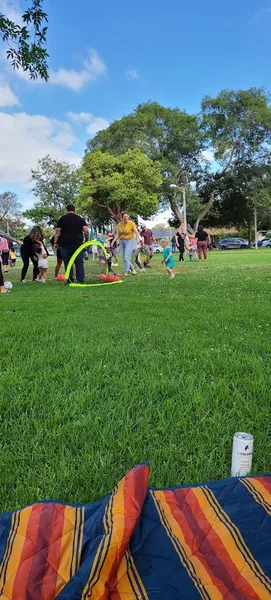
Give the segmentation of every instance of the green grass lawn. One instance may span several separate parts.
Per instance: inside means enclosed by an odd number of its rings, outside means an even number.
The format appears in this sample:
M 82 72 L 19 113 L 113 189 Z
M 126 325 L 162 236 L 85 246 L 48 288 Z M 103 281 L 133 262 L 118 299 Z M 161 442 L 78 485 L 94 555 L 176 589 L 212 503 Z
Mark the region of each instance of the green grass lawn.
M 64 501 L 83 502 L 100 498 L 112 488 L 125 472 L 138 462 L 149 461 L 151 466 L 151 485 L 170 486 L 224 477 L 230 474 L 232 438 L 236 430 L 250 431 L 255 437 L 253 473 L 271 471 L 270 399 L 271 383 L 270 354 L 271 326 L 271 250 L 210 252 L 208 263 L 176 264 L 176 278 L 170 281 L 160 263 L 161 256 L 155 257 L 152 269 L 120 285 L 73 289 L 52 280 L 52 265 L 47 285 L 29 282 L 23 286 L 19 281 L 19 266 L 9 273 L 8 279 L 14 282 L 13 292 L 0 298 L 1 357 L 0 366 L 0 419 L 1 467 L 0 510 L 4 511 L 45 498 L 56 498 Z

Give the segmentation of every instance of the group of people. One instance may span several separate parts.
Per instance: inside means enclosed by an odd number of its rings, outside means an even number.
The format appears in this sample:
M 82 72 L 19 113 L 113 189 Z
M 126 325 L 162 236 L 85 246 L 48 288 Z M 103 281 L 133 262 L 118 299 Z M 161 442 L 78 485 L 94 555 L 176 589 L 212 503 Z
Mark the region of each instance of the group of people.
M 207 251 L 210 244 L 210 237 L 208 233 L 204 230 L 203 226 L 199 225 L 198 229 L 195 235 L 192 234 L 190 235 L 185 232 L 183 224 L 181 224 L 176 234 L 172 239 L 172 250 L 174 253 L 178 248 L 179 254 L 179 261 L 184 261 L 185 252 L 187 252 L 189 256 L 191 262 L 197 253 L 199 260 L 202 260 L 202 256 L 207 261 Z
M 185 253 L 187 250 L 191 262 L 194 259 L 197 252 L 200 262 L 203 258 L 207 261 L 207 252 L 210 241 L 208 233 L 204 230 L 202 226 L 199 226 L 195 235 L 188 235 L 185 231 L 183 225 L 180 225 L 173 242 L 168 239 L 162 240 L 162 246 L 164 250 L 164 254 L 162 263 L 164 263 L 169 276 L 171 279 L 175 277 L 175 274 L 173 270 L 175 262 L 174 257 L 175 245 L 179 252 L 179 261 L 183 262 Z
M 140 269 L 147 269 L 151 267 L 150 263 L 154 253 L 153 245 L 157 243 L 152 231 L 144 223 L 139 230 L 134 222 L 129 217 L 128 212 L 123 212 L 121 220 L 117 227 L 116 233 L 109 231 L 103 241 L 113 266 L 118 266 L 118 243 L 124 263 L 124 276 L 137 275 L 136 266 Z M 33 265 L 33 281 L 45 283 L 48 269 L 48 251 L 46 247 L 42 230 L 39 226 L 35 226 L 27 236 L 20 242 L 0 230 L 0 289 L 2 294 L 8 293 L 4 286 L 2 268 L 3 263 L 4 274 L 8 272 L 11 245 L 15 242 L 21 245 L 21 256 L 23 263 L 21 274 L 21 282 L 25 284 L 25 278 L 31 261 Z M 83 242 L 89 240 L 89 228 L 84 218 L 76 214 L 74 205 L 69 204 L 66 209 L 66 214 L 60 218 L 57 223 L 54 235 L 50 241 L 57 254 L 57 264 L 55 268 L 55 278 L 57 278 L 63 261 L 66 271 L 70 260 L 70 259 Z M 195 236 L 188 236 L 182 224 L 177 231 L 175 239 L 180 261 L 184 260 L 185 251 L 188 251 L 191 261 L 197 250 L 199 259 L 207 260 L 208 235 L 200 225 Z M 170 278 L 175 277 L 174 270 L 173 242 L 166 238 L 161 241 L 164 250 L 163 261 Z M 84 255 L 81 251 L 76 258 L 74 267 L 71 271 L 69 281 L 73 282 L 76 276 L 77 283 L 84 283 Z M 93 259 L 95 259 L 95 243 L 92 247 Z M 141 252 L 145 254 L 145 261 L 141 261 Z M 99 260 L 98 248 L 96 245 L 96 253 Z
M 146 268 L 150 268 L 150 262 L 153 255 L 153 244 L 156 244 L 156 240 L 151 230 L 147 228 L 144 223 L 139 232 L 134 222 L 130 220 L 127 213 L 123 213 L 121 222 L 118 224 L 117 231 L 114 242 L 119 239 L 124 263 L 125 277 L 130 273 L 136 276 L 135 264 L 141 269 Z M 183 225 L 180 225 L 175 238 L 176 244 L 176 248 L 179 252 L 179 260 L 184 262 L 184 255 L 187 250 L 191 261 L 198 252 L 199 260 L 207 260 L 207 255 L 208 245 L 210 241 L 208 233 L 200 225 L 195 235 L 188 235 L 185 231 Z M 163 262 L 170 278 L 174 278 L 175 275 L 173 271 L 175 262 L 174 257 L 174 249 L 172 243 L 169 238 L 165 238 L 161 242 L 164 251 Z M 142 263 L 140 257 L 141 250 L 146 254 L 146 260 Z

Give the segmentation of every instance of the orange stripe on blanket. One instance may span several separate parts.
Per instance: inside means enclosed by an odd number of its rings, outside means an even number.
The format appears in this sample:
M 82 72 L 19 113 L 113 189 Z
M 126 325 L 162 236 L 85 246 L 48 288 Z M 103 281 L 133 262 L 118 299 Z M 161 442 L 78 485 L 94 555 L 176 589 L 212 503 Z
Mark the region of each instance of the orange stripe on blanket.
M 128 568 L 127 551 L 122 559 L 118 569 L 117 575 L 117 579 L 116 584 L 114 589 L 110 595 L 110 600 L 134 600 L 135 596 L 128 576 Z
M 252 479 L 246 478 L 241 478 L 239 481 L 248 491 L 252 496 L 255 501 L 256 502 L 266 511 L 269 516 L 271 516 L 271 505 L 269 501 L 265 499 L 266 495 L 266 491 L 263 487 L 258 481 L 256 485 L 255 483 Z
M 208 571 L 204 566 L 198 556 L 193 554 L 190 546 L 187 542 L 181 526 L 172 510 L 172 505 L 174 493 L 169 491 L 155 491 L 151 493 L 157 507 L 161 522 L 166 531 L 183 566 L 192 580 L 196 588 L 203 599 L 218 600 L 223 600 L 223 594 L 213 585 L 213 581 Z
M 111 591 L 115 588 L 117 579 L 117 570 L 130 541 L 131 535 L 140 516 L 143 504 L 145 500 L 149 473 L 149 469 L 147 466 L 142 472 L 142 467 L 131 470 L 124 480 L 124 529 L 122 542 L 116 554 L 115 560 L 112 566 L 108 582 L 110 591 Z
M 20 511 L 16 511 L 18 512 L 13 513 L 11 519 L 11 525 L 8 537 L 6 541 L 5 553 L 4 554 L 3 559 L 0 566 L 0 597 L 3 590 L 3 586 L 5 582 L 6 572 L 13 545 L 20 519 Z
M 29 573 L 31 568 L 33 557 L 35 550 L 38 532 L 39 524 L 43 508 L 43 504 L 36 504 L 31 507 L 24 508 L 21 512 L 20 524 L 17 531 L 8 565 L 6 576 L 6 582 L 4 586 L 3 593 L 10 598 L 15 600 L 19 597 L 24 597 Z
M 116 575 L 118 567 L 128 546 L 130 539 L 140 515 L 143 504 L 145 499 L 149 469 L 146 465 L 140 465 L 128 473 L 120 482 L 113 494 L 111 511 L 108 516 L 109 520 L 108 533 L 108 544 L 104 546 L 104 550 L 101 555 L 100 564 L 95 566 L 95 573 L 92 572 L 82 597 L 84 600 L 88 599 L 95 600 L 103 600 L 108 597 L 108 589 L 113 590 L 116 580 Z
M 213 493 L 205 486 L 201 488 L 194 488 L 194 493 L 207 520 L 211 525 L 216 534 L 221 540 L 221 552 L 224 547 L 234 563 L 235 563 L 242 576 L 253 591 L 252 595 L 244 592 L 246 598 L 251 598 L 259 600 L 270 600 L 271 584 L 269 579 L 263 572 L 260 566 L 254 558 L 245 543 L 239 531 L 219 504 Z
M 110 593 L 110 600 L 148 600 L 148 596 L 136 566 L 130 550 L 128 549 L 123 557 L 118 570 L 118 580 L 114 589 Z
M 252 484 L 255 488 L 263 497 L 266 502 L 270 504 L 270 508 L 271 506 L 271 478 L 269 477 L 261 477 L 257 478 L 248 478 L 248 482 Z
M 19 597 L 24 597 L 27 592 L 28 600 L 44 597 L 48 600 L 53 600 L 70 578 L 70 570 L 73 558 L 73 551 L 78 550 L 78 546 L 73 547 L 72 543 L 75 524 L 75 516 L 78 509 L 50 503 L 40 503 L 27 508 L 21 511 L 20 522 L 12 547 L 12 551 L 8 563 L 5 576 L 5 583 L 3 592 L 7 597 L 15 600 Z M 39 586 L 35 584 L 34 573 L 39 582 Z
M 127 551 L 121 561 L 118 571 L 118 580 L 115 588 L 110 594 L 110 600 L 138 600 L 140 597 L 140 600 L 143 598 L 140 594 L 136 585 L 134 577 L 131 571 L 131 567 L 128 554 L 128 551 Z
M 218 535 L 213 527 L 213 523 L 207 519 L 202 506 L 197 495 L 198 488 L 191 488 L 189 489 L 180 489 L 173 492 L 175 498 L 175 502 L 170 498 L 171 509 L 174 516 L 178 521 L 183 531 L 187 542 L 191 549 L 191 553 L 196 555 L 208 572 L 214 584 L 228 600 L 241 599 L 245 600 L 249 598 L 255 600 L 258 598 L 252 588 L 242 576 L 224 545 L 223 541 Z M 208 501 L 204 495 L 203 502 L 206 507 Z
M 71 574 L 71 568 L 73 560 L 73 556 L 74 548 L 73 541 L 76 518 L 78 509 L 75 507 L 65 506 L 64 514 L 63 529 L 61 543 L 59 560 L 58 573 L 59 577 L 65 582 L 69 581 Z

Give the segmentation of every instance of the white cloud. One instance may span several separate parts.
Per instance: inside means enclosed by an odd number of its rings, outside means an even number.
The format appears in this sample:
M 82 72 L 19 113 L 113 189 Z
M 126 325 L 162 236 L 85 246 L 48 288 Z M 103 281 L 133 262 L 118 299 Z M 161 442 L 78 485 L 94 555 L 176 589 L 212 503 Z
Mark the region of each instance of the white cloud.
M 93 116 L 91 113 L 82 112 L 78 113 L 75 113 L 70 111 L 66 113 L 66 117 L 75 123 L 89 123 Z
M 16 24 L 21 25 L 22 25 L 22 21 L 21 17 L 22 13 L 20 10 L 19 1 L 17 0 L 0 0 L 0 14 L 2 14 L 10 20 L 15 22 Z
M 109 122 L 105 119 L 101 117 L 96 117 L 90 113 L 83 112 L 79 113 L 67 112 L 66 117 L 76 124 L 84 123 L 88 125 L 86 129 L 87 133 L 94 136 L 97 132 L 107 128 L 109 126 Z
M 0 111 L 0 182 L 18 183 L 24 186 L 29 181 L 30 171 L 36 164 L 38 159 L 48 154 L 57 159 L 79 164 L 80 158 L 73 149 L 74 144 L 78 141 L 74 135 L 71 126 L 66 121 L 60 121 L 41 115 L 30 115 L 23 112 L 14 114 L 8 114 Z
M 109 125 L 109 123 L 106 119 L 97 117 L 96 119 L 94 116 L 92 122 L 88 125 L 87 129 L 87 133 L 91 134 L 89 135 L 94 135 L 99 131 L 106 129 Z
M 51 71 L 49 82 L 55 85 L 61 85 L 78 92 L 86 83 L 90 83 L 96 81 L 100 77 L 105 74 L 107 69 L 105 64 L 101 58 L 95 50 L 90 50 L 88 58 L 84 62 L 84 68 L 80 71 L 71 70 L 62 68 L 57 71 Z
M 83 62 L 84 68 L 78 71 L 71 69 L 61 68 L 55 71 L 50 69 L 49 74 L 49 79 L 47 84 L 57 85 L 65 87 L 77 92 L 80 91 L 85 84 L 94 82 L 107 72 L 107 67 L 102 59 L 95 50 L 91 49 L 88 54 L 88 58 Z M 18 69 L 12 72 L 22 79 L 34 85 L 40 85 L 46 82 L 42 79 L 30 80 L 29 73 L 20 69 Z
M 126 77 L 131 81 L 133 81 L 139 78 L 139 75 L 137 70 L 135 69 L 130 69 L 126 71 Z
M 0 78 L 0 107 L 14 106 L 20 104 L 19 100 L 15 94 L 13 92 L 8 84 Z

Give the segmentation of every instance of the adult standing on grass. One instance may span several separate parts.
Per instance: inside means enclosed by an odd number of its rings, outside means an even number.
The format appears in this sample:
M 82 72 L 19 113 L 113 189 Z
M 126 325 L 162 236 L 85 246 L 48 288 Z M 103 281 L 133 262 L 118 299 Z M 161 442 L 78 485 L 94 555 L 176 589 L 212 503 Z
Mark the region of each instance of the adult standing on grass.
M 124 263 L 124 276 L 127 277 L 129 272 L 133 275 L 137 275 L 133 265 L 131 261 L 131 257 L 135 246 L 135 236 L 136 238 L 136 242 L 140 244 L 140 237 L 136 226 L 134 222 L 130 220 L 127 212 L 123 212 L 121 221 L 117 227 L 117 232 L 111 244 L 111 248 L 117 240 L 120 240 L 120 245 L 123 259 Z
M 5 237 L 1 236 L 0 239 L 0 253 L 2 261 L 4 274 L 6 273 L 7 275 L 9 268 L 9 248 L 8 241 Z
M 204 230 L 202 225 L 199 225 L 198 230 L 196 233 L 197 245 L 199 260 L 202 260 L 202 253 L 204 257 L 205 262 L 207 259 L 207 253 L 209 238 L 209 234 L 205 231 Z
M 1 253 L 0 255 L 0 294 L 3 295 L 7 293 L 8 293 L 9 290 L 6 290 L 4 286 L 4 280 L 2 270 L 2 262 Z M 15 243 L 19 244 L 21 243 L 10 236 L 10 235 L 0 230 L 0 237 L 1 239 L 5 239 L 11 242 L 15 242 Z
M 60 270 L 63 262 L 59 247 L 57 247 L 56 254 L 57 262 L 55 266 L 54 279 L 57 280 L 59 273 Z M 50 243 L 53 249 L 54 249 L 54 236 L 52 236 L 51 240 L 50 238 Z
M 175 253 L 177 250 L 177 244 L 176 237 L 177 236 L 173 235 L 171 240 L 172 248 L 172 253 Z
M 54 238 L 54 247 L 56 250 L 59 248 L 61 256 L 63 259 L 66 271 L 69 262 L 74 253 L 82 244 L 84 240 L 88 242 L 89 229 L 86 223 L 85 219 L 75 213 L 75 205 L 69 204 L 66 208 L 67 213 L 59 219 L 56 228 Z M 80 252 L 75 260 L 76 274 L 77 282 L 83 284 L 84 282 L 84 267 L 83 252 Z M 71 270 L 70 282 L 74 281 L 73 273 Z
M 34 247 L 38 243 L 43 241 L 43 233 L 40 227 L 34 226 L 28 235 L 23 239 L 23 243 L 21 247 L 21 257 L 23 261 L 23 266 L 21 274 L 21 281 L 24 285 L 26 275 L 28 270 L 30 259 L 33 264 L 33 281 L 37 281 L 39 273 L 38 258 L 35 252 Z
M 183 228 L 183 224 L 182 226 L 181 224 L 176 234 L 177 247 L 179 252 L 179 261 L 184 262 L 185 244 L 186 239 L 186 235 Z
M 147 256 L 146 261 L 144 261 L 144 267 L 146 268 L 150 268 L 150 262 L 153 256 L 153 253 L 152 244 L 156 244 L 156 240 L 154 236 L 153 235 L 152 230 L 147 228 L 145 224 L 142 224 L 141 228 L 142 246 L 143 251 L 145 252 Z

